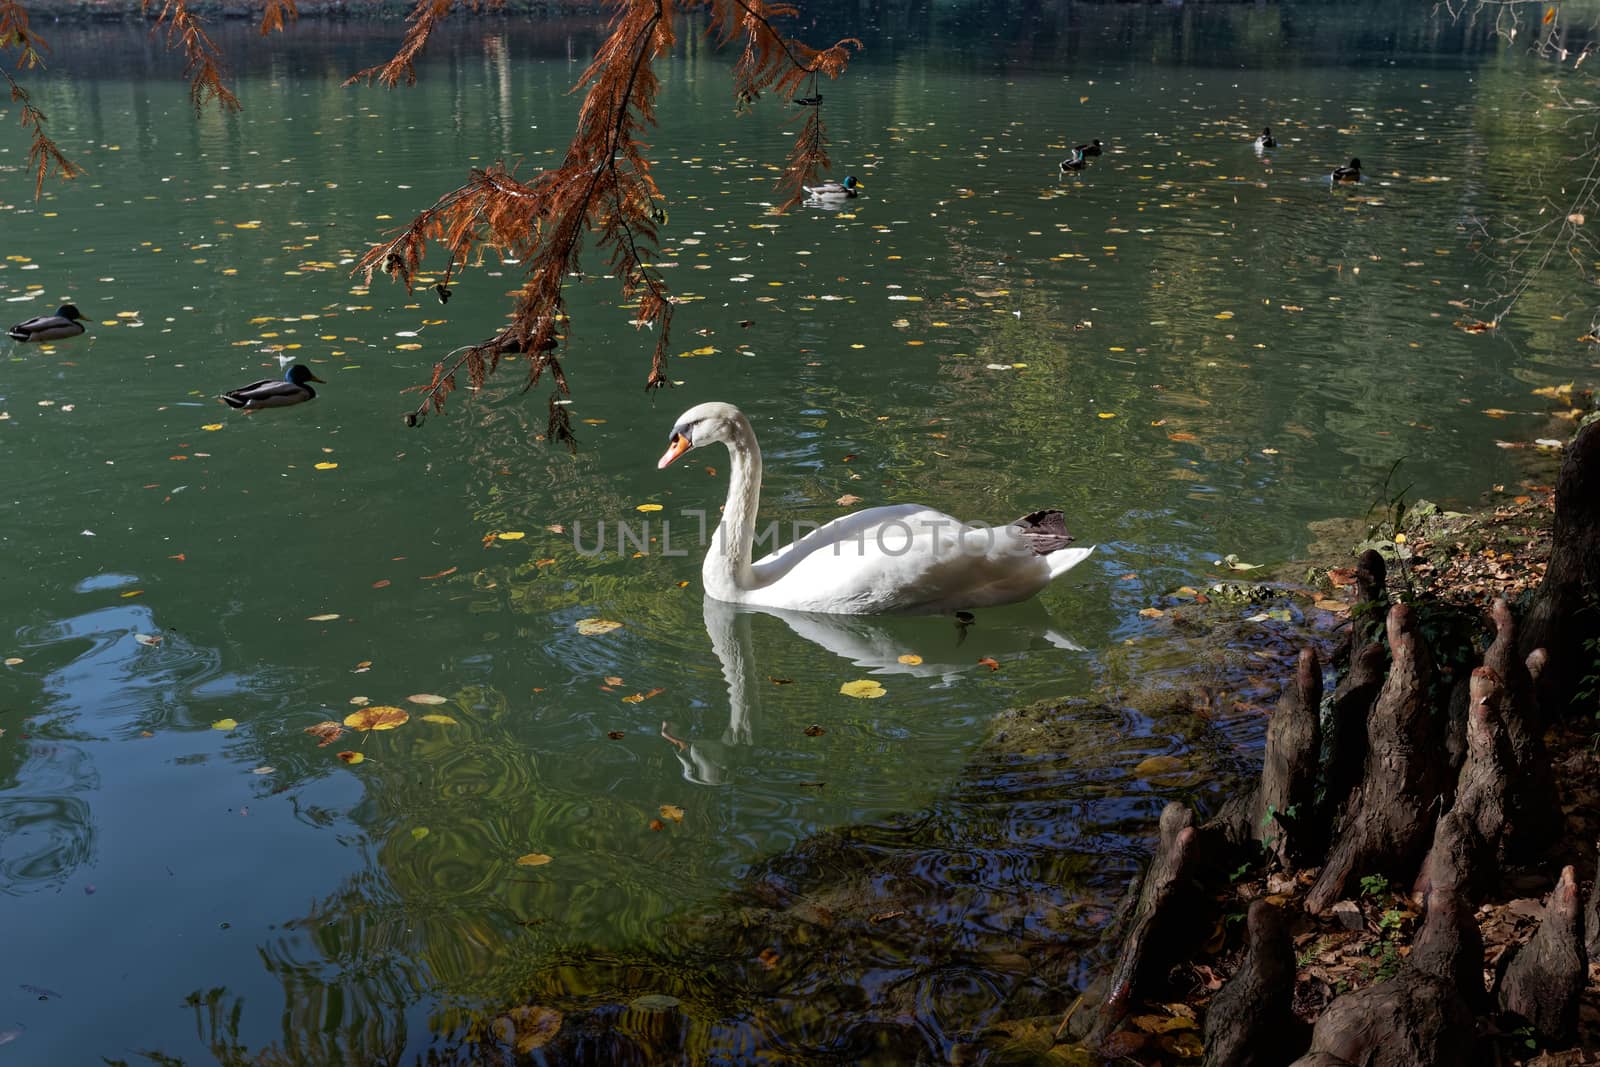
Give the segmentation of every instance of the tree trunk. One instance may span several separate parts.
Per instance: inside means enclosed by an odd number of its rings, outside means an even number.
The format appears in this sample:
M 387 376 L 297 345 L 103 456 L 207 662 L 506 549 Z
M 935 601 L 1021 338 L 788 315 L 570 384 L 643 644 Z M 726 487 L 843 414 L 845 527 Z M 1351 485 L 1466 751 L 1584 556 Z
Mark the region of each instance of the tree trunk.
M 1520 651 L 1524 657 L 1539 647 L 1549 650 L 1549 663 L 1538 686 L 1546 717 L 1569 710 L 1586 677 L 1597 672 L 1595 642 L 1600 640 L 1600 421 L 1594 421 L 1580 429 L 1566 449 L 1556 486 L 1551 553 L 1548 566 L 1521 634 Z
M 1566 1047 L 1576 1036 L 1579 1002 L 1587 976 L 1588 963 L 1583 941 L 1581 905 L 1573 866 L 1564 867 L 1557 885 L 1547 902 L 1541 924 L 1532 939 L 1516 951 L 1497 986 L 1496 997 L 1501 1010 L 1531 1024 L 1542 1040 L 1555 1047 Z
M 1387 621 L 1392 667 L 1370 718 L 1364 778 L 1353 796 L 1340 835 L 1319 878 L 1307 896 L 1305 905 L 1312 913 L 1323 911 L 1342 896 L 1356 876 L 1381 872 L 1397 880 L 1411 879 L 1431 841 L 1437 807 L 1446 789 L 1442 751 L 1427 698 L 1434 673 L 1430 653 L 1418 634 L 1416 615 L 1408 605 L 1392 606 Z
M 1247 921 L 1247 953 L 1238 971 L 1217 994 L 1207 1010 L 1204 1029 L 1205 1067 L 1283 1067 L 1306 1045 L 1307 1034 L 1292 1012 L 1291 1002 L 1295 979 L 1295 960 L 1285 917 L 1281 909 L 1258 898 L 1250 906 Z

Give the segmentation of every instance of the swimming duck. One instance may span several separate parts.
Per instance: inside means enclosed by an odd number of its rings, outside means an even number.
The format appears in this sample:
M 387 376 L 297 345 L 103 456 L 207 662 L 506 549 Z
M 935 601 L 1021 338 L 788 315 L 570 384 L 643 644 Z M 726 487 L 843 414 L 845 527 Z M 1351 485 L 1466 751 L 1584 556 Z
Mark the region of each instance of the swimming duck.
M 1254 144 L 1257 150 L 1263 150 L 1277 148 L 1277 143 L 1271 133 L 1270 127 L 1263 127 L 1260 135 L 1255 139 Z
M 252 411 L 264 408 L 294 405 L 313 399 L 316 393 L 306 382 L 326 383 L 321 379 L 316 377 L 308 366 L 296 363 L 288 367 L 282 379 L 265 379 L 223 394 L 219 398 L 230 407 Z
M 83 334 L 86 328 L 81 324 L 84 317 L 73 304 L 63 304 L 53 316 L 36 316 L 12 326 L 7 332 L 9 337 L 20 342 L 46 342 L 59 340 Z
M 841 181 L 830 181 L 814 186 L 803 186 L 806 193 L 814 199 L 822 200 L 856 198 L 859 190 L 866 187 L 852 176 L 847 176 Z
M 1074 148 L 1071 155 L 1066 159 L 1062 160 L 1059 166 L 1060 173 L 1065 174 L 1083 169 L 1086 164 L 1085 152 L 1078 148 Z
M 1080 153 L 1084 156 L 1101 156 L 1103 149 L 1102 141 L 1098 138 L 1094 138 L 1090 143 L 1076 145 L 1073 150 Z
M 1332 182 L 1358 182 L 1362 180 L 1360 170 L 1360 159 L 1352 158 L 1348 165 L 1336 167 L 1332 172 L 1331 177 Z

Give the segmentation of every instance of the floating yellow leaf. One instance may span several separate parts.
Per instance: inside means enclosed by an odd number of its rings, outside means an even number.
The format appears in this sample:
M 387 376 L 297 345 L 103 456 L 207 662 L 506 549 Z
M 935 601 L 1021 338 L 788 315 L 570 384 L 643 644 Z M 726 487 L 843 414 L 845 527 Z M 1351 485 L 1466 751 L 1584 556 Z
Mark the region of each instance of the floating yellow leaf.
M 349 765 L 355 765 L 364 762 L 365 757 L 362 753 L 351 750 L 348 750 L 337 753 L 337 758 Z
M 324 461 L 314 465 L 315 469 L 320 470 L 328 470 L 335 469 L 340 465 L 336 462 L 328 462 Z
M 403 709 L 395 706 L 381 705 L 372 705 L 361 709 L 346 716 L 342 723 L 348 728 L 360 730 L 386 730 L 396 728 L 409 720 L 409 714 Z
M 525 533 L 521 531 L 507 531 L 498 533 L 495 535 L 499 540 L 510 541 L 516 541 L 525 538 Z
M 1173 756 L 1160 755 L 1150 757 L 1140 762 L 1134 769 L 1134 774 L 1139 777 L 1146 778 L 1167 775 L 1186 770 L 1186 764 L 1184 760 Z
M 683 808 L 674 805 L 666 804 L 659 805 L 659 811 L 662 818 L 679 823 L 683 822 L 685 815 Z
M 843 695 L 863 699 L 874 699 L 884 696 L 886 691 L 880 682 L 873 680 L 858 680 L 841 684 L 839 692 Z
M 1226 320 L 1234 317 L 1234 312 L 1230 311 L 1224 311 L 1215 315 L 1214 318 L 1220 320 Z
M 897 660 L 899 663 L 912 666 L 922 664 L 923 658 L 919 655 L 907 653 L 899 656 Z
M 25 659 L 18 657 L 9 657 L 4 660 L 4 666 L 15 666 L 23 663 Z
M 458 721 L 448 715 L 436 713 L 421 715 L 422 721 L 438 724 L 447 725 L 458 725 Z
M 1113 419 L 1117 417 L 1117 414 L 1113 412 L 1098 412 L 1098 418 L 1105 420 Z
M 220 423 L 215 423 L 211 424 L 206 424 L 201 427 L 203 431 L 218 431 L 222 429 L 224 424 Z
M 517 858 L 516 863 L 522 866 L 535 867 L 544 865 L 552 862 L 552 857 L 546 854 L 538 853 L 529 853 Z
M 657 512 L 663 510 L 663 505 L 654 503 L 638 504 L 636 510 L 642 512 Z
M 1554 399 L 1564 399 L 1570 396 L 1574 388 L 1574 382 L 1569 382 L 1562 385 L 1537 388 L 1532 391 L 1534 395 Z
M 425 827 L 415 827 L 410 832 L 413 839 L 419 841 L 428 836 L 430 832 L 429 828 Z
M 580 620 L 574 625 L 580 634 L 587 636 L 594 636 L 606 634 L 622 627 L 622 622 L 592 617 Z
M 337 613 L 326 613 L 322 614 L 316 615 L 307 618 L 307 621 L 322 622 L 334 621 L 342 617 Z
M 410 694 L 407 698 L 410 702 L 427 705 L 438 705 L 448 703 L 448 699 L 440 695 L 429 693 Z
M 232 718 L 224 718 L 215 721 L 211 724 L 211 728 L 216 730 L 229 731 L 235 729 L 238 725 L 237 721 Z

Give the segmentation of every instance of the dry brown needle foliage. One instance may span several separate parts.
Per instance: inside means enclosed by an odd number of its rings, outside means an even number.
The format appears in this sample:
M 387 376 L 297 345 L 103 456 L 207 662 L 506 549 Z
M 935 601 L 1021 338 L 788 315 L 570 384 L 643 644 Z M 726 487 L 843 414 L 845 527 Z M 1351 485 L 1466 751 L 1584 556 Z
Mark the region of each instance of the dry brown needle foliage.
M 655 341 L 646 388 L 667 385 L 666 363 L 674 301 L 662 276 L 652 268 L 666 214 L 643 136 L 654 124 L 659 85 L 655 64 L 672 53 L 678 16 L 704 11 L 717 43 L 741 49 L 733 69 L 732 90 L 741 112 L 767 93 L 800 106 L 800 127 L 777 187 L 784 196 L 780 212 L 802 201 L 805 186 L 829 165 L 818 80 L 840 76 L 860 42 L 849 37 L 821 50 L 784 35 L 775 25 L 798 11 L 783 0 L 610 0 L 613 13 L 608 34 L 572 91 L 583 94 L 575 131 L 560 165 L 523 180 L 502 162 L 472 170 L 467 180 L 367 252 L 356 268 L 368 284 L 379 269 L 412 290 L 425 256 L 436 249 L 446 257 L 443 281 L 434 287 L 443 302 L 453 279 L 486 251 L 526 265 L 510 323 L 491 338 L 448 354 L 417 389 L 424 399 L 405 419 L 411 426 L 443 408 L 463 369 L 474 388 L 481 386 L 507 353 L 527 353 L 529 389 L 548 371 L 556 387 L 550 398 L 550 438 L 572 440 L 561 398 L 569 392 L 558 352 L 570 329 L 562 286 L 579 272 L 586 244 L 605 257 L 633 311 L 633 325 L 654 330 Z M 224 81 L 223 56 L 186 0 L 143 0 L 143 9 L 186 59 L 192 101 L 197 110 L 211 102 L 233 111 L 241 105 Z M 348 80 L 392 87 L 416 83 L 416 60 L 458 0 L 416 0 L 402 44 L 387 62 L 360 72 Z M 0 68 L 33 139 L 30 155 L 38 195 L 48 174 L 71 178 L 81 172 L 44 132 L 45 118 L 11 74 Z M 16 52 L 18 69 L 39 66 L 46 43 L 29 29 L 28 11 L 18 0 L 0 0 L 0 54 Z M 299 17 L 294 0 L 264 0 L 259 32 L 269 35 Z M 473 11 L 496 7 L 504 0 L 462 0 Z
M 436 248 L 446 256 L 444 280 L 434 287 L 442 300 L 448 299 L 450 281 L 485 249 L 526 265 L 510 323 L 493 337 L 450 354 L 434 366 L 430 381 L 417 387 L 423 401 L 405 417 L 410 426 L 443 408 L 463 369 L 474 389 L 496 370 L 504 353 L 527 353 L 529 389 L 548 371 L 556 387 L 550 397 L 550 440 L 572 440 L 564 406 L 557 401 L 569 391 L 558 351 L 570 329 L 563 290 L 566 279 L 579 273 L 587 241 L 605 257 L 633 311 L 633 325 L 653 329 L 655 341 L 646 388 L 667 385 L 666 365 L 674 301 L 662 276 L 650 267 L 666 215 L 642 136 L 654 123 L 659 87 L 655 64 L 675 46 L 675 16 L 700 9 L 709 13 L 709 32 L 723 45 L 742 42 L 732 79 L 735 98 L 744 109 L 767 92 L 802 106 L 802 127 L 779 182 L 784 210 L 802 200 L 803 188 L 829 164 L 816 80 L 841 74 L 859 41 L 847 38 L 822 51 L 784 36 L 773 23 L 797 14 L 792 5 L 752 0 L 614 0 L 610 31 L 573 90 L 583 94 L 575 131 L 560 165 L 523 181 L 502 163 L 480 169 L 365 255 L 356 268 L 369 283 L 379 269 L 412 290 L 425 257 Z M 388 62 L 361 72 L 352 79 L 391 86 L 415 82 L 415 61 L 453 0 L 419 0 L 402 46 Z
M 46 115 L 33 104 L 29 95 L 7 70 L 0 69 L 9 89 L 11 99 L 20 106 L 20 124 L 30 132 L 29 167 L 35 174 L 35 199 L 41 196 L 44 181 L 52 172 L 64 179 L 73 179 L 84 172 L 81 168 L 66 158 L 54 141 L 45 133 Z M 42 66 L 44 53 L 50 49 L 44 39 L 31 30 L 28 10 L 14 0 L 0 0 L 0 54 L 14 52 L 18 69 L 32 69 Z

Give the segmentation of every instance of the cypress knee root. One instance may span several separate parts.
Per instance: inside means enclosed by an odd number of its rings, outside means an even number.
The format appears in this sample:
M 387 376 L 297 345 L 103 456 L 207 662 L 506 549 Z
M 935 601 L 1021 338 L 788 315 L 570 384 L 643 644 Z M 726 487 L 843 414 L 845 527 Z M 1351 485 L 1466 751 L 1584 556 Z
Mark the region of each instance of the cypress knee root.
M 1350 802 L 1341 831 L 1320 876 L 1305 900 L 1311 912 L 1324 911 L 1343 895 L 1357 876 L 1382 872 L 1397 880 L 1412 878 L 1431 842 L 1436 812 L 1448 787 L 1444 772 L 1442 747 L 1436 735 L 1428 700 L 1433 674 L 1431 655 L 1419 634 L 1416 615 L 1408 605 L 1392 606 L 1387 620 L 1392 666 L 1368 723 L 1368 750 L 1362 780 Z
M 1172 801 L 1162 811 L 1156 853 L 1140 887 L 1138 899 L 1109 982 L 1108 991 L 1096 1012 L 1085 1043 L 1096 1048 L 1125 1018 L 1138 995 L 1175 962 L 1186 957 L 1207 927 L 1206 919 L 1211 903 L 1205 884 L 1206 874 L 1214 865 L 1209 854 L 1214 850 L 1214 839 L 1193 825 L 1193 812 L 1184 804 Z
M 1320 724 L 1322 685 L 1320 664 L 1314 650 L 1305 647 L 1299 654 L 1294 684 L 1285 691 L 1271 717 L 1267 731 L 1261 785 L 1255 805 L 1253 836 L 1276 855 L 1283 868 L 1294 869 L 1320 849 L 1314 810 L 1321 743 Z
M 1515 952 L 1498 985 L 1495 996 L 1502 1011 L 1529 1023 L 1545 1042 L 1559 1047 L 1571 1042 L 1576 1034 L 1579 1002 L 1587 975 L 1587 960 L 1581 926 L 1581 905 L 1573 866 L 1564 867 L 1557 885 L 1547 902 L 1543 917 L 1533 938 Z
M 1344 811 L 1351 793 L 1359 783 L 1366 758 L 1368 719 L 1383 685 L 1388 656 L 1383 646 L 1375 642 L 1363 646 L 1352 658 L 1350 669 L 1333 694 L 1327 721 L 1330 733 L 1329 754 L 1324 776 L 1324 799 L 1320 820 L 1327 827 Z
M 1501 716 L 1506 706 L 1500 677 L 1488 667 L 1478 667 L 1471 673 L 1467 736 L 1468 751 L 1458 779 L 1452 810 L 1438 822 L 1432 844 L 1414 888 L 1417 894 L 1425 897 L 1436 884 L 1459 887 L 1475 898 L 1485 890 L 1504 857 L 1514 775 L 1511 748 Z
M 1250 905 L 1247 921 L 1247 953 L 1238 971 L 1217 994 L 1207 1010 L 1204 1029 L 1205 1067 L 1282 1067 L 1305 1045 L 1308 1036 L 1292 1012 L 1291 1001 L 1295 978 L 1295 963 L 1287 924 L 1282 909 L 1259 899 Z

